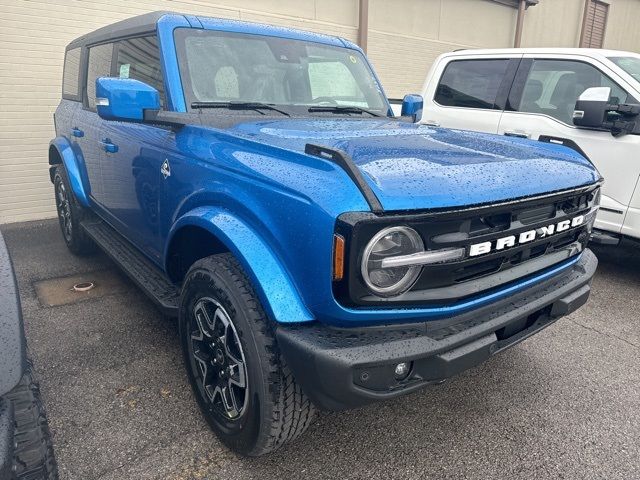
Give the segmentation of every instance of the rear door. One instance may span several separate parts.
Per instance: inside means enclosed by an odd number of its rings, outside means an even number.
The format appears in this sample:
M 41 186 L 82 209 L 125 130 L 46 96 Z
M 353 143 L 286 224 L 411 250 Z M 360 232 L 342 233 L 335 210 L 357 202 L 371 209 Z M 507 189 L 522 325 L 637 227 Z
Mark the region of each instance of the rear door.
M 90 197 L 99 204 L 103 203 L 104 188 L 101 169 L 101 164 L 103 149 L 101 131 L 104 121 L 98 116 L 95 104 L 96 100 L 95 87 L 96 78 L 110 75 L 113 50 L 113 43 L 108 43 L 89 47 L 86 76 L 83 91 L 83 108 L 78 110 L 74 119 L 74 127 L 81 131 L 78 141 L 85 164 L 90 187 Z
M 582 56 L 547 56 L 525 55 L 518 71 L 508 101 L 507 110 L 503 113 L 499 126 L 499 133 L 503 134 L 524 136 L 532 139 L 567 145 L 583 153 L 593 162 L 605 179 L 601 209 L 595 226 L 609 231 L 620 232 L 628 206 L 640 173 L 640 164 L 635 157 L 639 147 L 638 136 L 630 135 L 613 138 L 610 132 L 579 129 L 573 126 L 572 116 L 576 100 L 587 88 L 606 86 L 612 89 L 611 102 L 627 103 L 636 101 L 627 91 L 625 82 L 599 62 Z
M 500 119 L 521 55 L 514 57 L 485 55 L 469 57 L 443 57 L 435 68 L 424 91 L 424 107 L 421 123 L 457 129 L 462 129 L 493 133 L 497 132 Z

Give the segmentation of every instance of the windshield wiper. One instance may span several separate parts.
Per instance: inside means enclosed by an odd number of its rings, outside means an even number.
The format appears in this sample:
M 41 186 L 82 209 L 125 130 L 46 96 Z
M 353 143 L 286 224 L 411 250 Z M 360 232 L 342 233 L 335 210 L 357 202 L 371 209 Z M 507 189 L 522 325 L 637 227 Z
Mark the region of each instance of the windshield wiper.
M 312 106 L 307 110 L 310 112 L 321 112 L 344 113 L 366 113 L 372 116 L 381 117 L 382 115 L 373 111 L 359 107 L 355 106 Z
M 275 111 L 287 116 L 291 116 L 290 113 L 278 108 L 272 104 L 257 102 L 247 102 L 232 101 L 228 102 L 193 102 L 190 107 L 195 109 L 218 108 L 225 108 L 235 110 L 254 110 L 258 111 L 263 110 L 270 110 Z

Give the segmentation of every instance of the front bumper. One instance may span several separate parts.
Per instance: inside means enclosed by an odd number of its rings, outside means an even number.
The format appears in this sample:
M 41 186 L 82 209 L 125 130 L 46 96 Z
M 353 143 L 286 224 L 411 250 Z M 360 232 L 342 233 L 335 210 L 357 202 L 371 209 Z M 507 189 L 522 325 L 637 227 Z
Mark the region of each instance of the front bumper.
M 447 319 L 415 324 L 359 328 L 336 328 L 316 323 L 312 325 L 278 326 L 276 333 L 280 349 L 304 391 L 318 407 L 328 410 L 340 410 L 357 407 L 374 401 L 392 398 L 444 380 L 483 362 L 491 356 L 523 340 L 577 309 L 587 301 L 590 291 L 590 283 L 597 266 L 597 259 L 590 250 L 585 250 L 578 262 L 560 273 L 510 297 Z M 407 378 L 398 381 L 393 371 L 399 362 L 411 362 L 411 370 Z

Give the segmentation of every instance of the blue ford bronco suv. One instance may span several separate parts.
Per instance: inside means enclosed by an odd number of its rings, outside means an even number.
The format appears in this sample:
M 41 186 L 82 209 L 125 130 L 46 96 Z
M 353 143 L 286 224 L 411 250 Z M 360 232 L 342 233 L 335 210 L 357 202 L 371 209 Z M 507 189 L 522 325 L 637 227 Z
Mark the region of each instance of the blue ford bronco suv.
M 187 373 L 204 416 L 226 446 L 245 455 L 264 455 L 300 435 L 310 424 L 315 408 L 338 410 L 392 398 L 441 381 L 532 335 L 585 303 L 598 260 L 586 247 L 599 201 L 600 174 L 586 159 L 563 147 L 522 140 L 413 124 L 409 115 L 420 115 L 421 98 L 407 95 L 403 107 L 408 119 L 394 118 L 381 85 L 363 52 L 354 43 L 335 37 L 251 23 L 161 12 L 132 18 L 95 31 L 70 43 L 66 49 L 61 102 L 55 114 L 56 137 L 50 144 L 49 159 L 61 229 L 70 251 L 83 254 L 97 244 L 169 315 L 177 317 Z

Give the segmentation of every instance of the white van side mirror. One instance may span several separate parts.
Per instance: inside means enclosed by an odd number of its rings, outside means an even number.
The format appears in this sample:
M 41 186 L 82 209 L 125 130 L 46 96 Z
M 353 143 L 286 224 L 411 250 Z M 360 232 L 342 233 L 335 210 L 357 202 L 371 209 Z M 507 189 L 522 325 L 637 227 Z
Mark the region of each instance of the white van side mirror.
M 610 130 L 614 137 L 626 134 L 640 134 L 640 122 L 637 117 L 640 115 L 640 105 L 630 104 L 610 104 L 611 87 L 593 87 L 586 90 L 582 93 L 577 101 L 573 115 L 573 121 L 576 126 L 584 128 L 603 129 Z
M 607 107 L 610 99 L 611 91 L 611 87 L 593 87 L 587 89 L 581 94 L 576 103 L 573 115 L 573 121 L 576 126 L 588 128 L 603 128 L 607 111 Z

